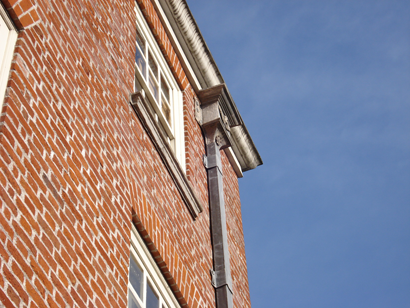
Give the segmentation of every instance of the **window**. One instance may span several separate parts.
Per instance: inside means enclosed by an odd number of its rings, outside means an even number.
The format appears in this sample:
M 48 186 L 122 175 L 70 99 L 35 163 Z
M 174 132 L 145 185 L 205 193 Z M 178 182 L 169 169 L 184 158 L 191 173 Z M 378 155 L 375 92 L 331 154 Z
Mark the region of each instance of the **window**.
M 170 289 L 167 285 L 165 280 L 138 233 L 133 226 L 132 230 L 129 274 L 128 293 L 128 308 L 175 308 L 180 307 Z
M 10 67 L 12 59 L 15 43 L 17 39 L 17 32 L 6 11 L 1 3 L 0 4 L 0 61 L 0 110 L 1 108 L 8 80 Z
M 144 90 L 147 98 L 155 113 L 156 121 L 167 136 L 167 141 L 181 166 L 185 171 L 185 158 L 183 126 L 182 94 L 160 50 L 138 6 L 135 7 L 137 21 L 136 42 L 135 69 L 135 87 L 137 91 Z

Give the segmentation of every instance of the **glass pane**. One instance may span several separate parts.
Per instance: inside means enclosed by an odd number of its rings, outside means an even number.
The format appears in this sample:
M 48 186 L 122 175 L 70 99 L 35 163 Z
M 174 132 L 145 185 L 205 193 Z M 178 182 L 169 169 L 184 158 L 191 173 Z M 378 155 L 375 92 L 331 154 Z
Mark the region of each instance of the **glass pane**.
M 152 74 L 149 74 L 149 87 L 157 102 L 159 101 L 159 97 L 158 86 L 155 80 L 153 79 Z
M 149 53 L 148 62 L 149 62 L 149 66 L 154 75 L 154 76 L 157 81 L 158 75 L 158 68 L 153 57 L 152 57 L 151 53 Z
M 161 89 L 164 95 L 168 102 L 170 101 L 169 90 L 169 89 L 165 81 L 161 75 Z
M 130 259 L 130 267 L 129 280 L 132 286 L 139 297 L 143 300 L 143 295 L 142 297 L 143 289 L 143 272 L 141 268 L 139 266 L 134 259 L 134 258 L 131 254 Z
M 164 100 L 164 96 L 162 96 L 162 107 L 161 105 L 162 112 L 166 120 L 171 127 L 171 111 L 169 107 L 167 102 Z
M 145 49 L 146 51 L 145 45 L 146 47 L 145 43 L 145 40 L 141 33 L 140 33 L 137 28 L 136 39 L 137 43 L 141 50 L 144 55 L 145 55 Z
M 154 292 L 150 284 L 148 282 L 147 291 L 147 297 L 146 308 L 159 308 L 159 299 L 157 295 Z
M 129 289 L 128 294 L 129 294 L 128 301 L 128 308 L 142 308 L 140 304 L 138 302 L 133 295 Z
M 136 54 L 135 59 L 137 66 L 142 74 L 144 79 L 146 80 L 146 62 L 142 55 L 138 49 L 137 47 L 136 50 Z
M 141 91 L 143 88 L 139 81 L 138 82 L 138 78 L 135 78 L 135 91 Z

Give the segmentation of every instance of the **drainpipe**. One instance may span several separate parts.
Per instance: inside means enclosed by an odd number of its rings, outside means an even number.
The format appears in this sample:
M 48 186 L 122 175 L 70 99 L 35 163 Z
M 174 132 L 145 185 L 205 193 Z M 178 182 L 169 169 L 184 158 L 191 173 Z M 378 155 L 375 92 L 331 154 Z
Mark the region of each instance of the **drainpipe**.
M 206 145 L 207 153 L 205 166 L 206 166 L 208 178 L 211 230 L 213 250 L 213 255 L 214 271 L 211 270 L 212 278 L 212 283 L 215 289 L 216 295 L 216 300 L 217 308 L 233 308 L 232 289 L 232 282 L 230 269 L 228 243 L 227 238 L 226 216 L 224 200 L 223 181 L 223 177 L 221 161 L 220 148 L 216 139 Z
M 200 92 L 201 105 L 196 105 L 196 117 L 202 128 L 205 137 L 206 147 L 206 156 L 204 156 L 204 164 L 207 171 L 209 196 L 210 216 L 212 245 L 213 251 L 213 264 L 214 268 L 211 272 L 212 280 L 212 284 L 215 289 L 217 308 L 233 308 L 232 285 L 232 281 L 230 269 L 225 206 L 224 201 L 223 180 L 223 176 L 220 150 L 230 146 L 230 135 L 229 128 L 224 120 L 227 117 L 222 114 L 219 101 L 221 97 L 220 93 L 213 91 L 208 91 L 202 97 Z

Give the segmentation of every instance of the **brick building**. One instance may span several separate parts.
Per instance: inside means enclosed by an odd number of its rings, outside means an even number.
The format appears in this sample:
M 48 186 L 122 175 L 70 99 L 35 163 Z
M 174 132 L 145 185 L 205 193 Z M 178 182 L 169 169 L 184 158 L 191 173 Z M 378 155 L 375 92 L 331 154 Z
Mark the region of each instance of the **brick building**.
M 0 177 L 0 302 L 7 307 L 250 307 L 250 301 L 238 184 L 243 172 L 254 168 L 262 162 L 224 81 L 202 37 L 185 0 L 1 0 L 0 57 L 1 64 Z

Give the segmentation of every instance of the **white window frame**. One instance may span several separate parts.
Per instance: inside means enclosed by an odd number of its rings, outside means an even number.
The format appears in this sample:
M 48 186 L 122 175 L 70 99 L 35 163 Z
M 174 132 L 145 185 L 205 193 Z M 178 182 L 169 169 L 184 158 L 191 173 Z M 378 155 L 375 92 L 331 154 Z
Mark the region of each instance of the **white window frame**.
M 168 137 L 168 141 L 182 169 L 186 172 L 185 155 L 185 142 L 184 135 L 183 112 L 183 97 L 178 85 L 149 27 L 142 13 L 137 4 L 135 4 L 135 11 L 138 30 L 144 37 L 151 53 L 162 75 L 165 79 L 170 91 L 170 96 L 172 101 L 171 120 L 170 126 L 168 123 L 157 104 L 153 94 L 150 89 L 148 82 L 143 76 L 135 62 L 135 78 L 144 90 L 148 100 L 156 113 L 156 119 L 163 129 Z M 149 64 L 147 60 L 145 65 L 149 75 Z M 146 57 L 148 60 L 148 53 Z M 137 46 L 139 44 L 135 42 Z
M 149 282 L 152 288 L 159 298 L 159 308 L 180 308 L 179 304 L 166 281 L 157 265 L 151 255 L 142 239 L 133 225 L 132 224 L 130 258 L 134 258 L 142 271 L 143 271 L 143 301 L 139 299 L 130 282 L 128 282 L 128 300 L 131 292 L 140 304 L 142 308 L 146 308 L 146 304 L 147 284 Z
M 5 37 L 0 37 L 0 41 L 5 42 L 4 52 L 2 56 L 0 53 L 0 110 L 1 110 L 9 77 L 9 73 L 14 51 L 14 49 L 17 39 L 18 34 L 16 29 L 8 14 L 0 2 L 0 12 L 1 18 L 4 22 L 6 27 L 9 30 Z M 0 26 L 4 26 L 3 24 Z

